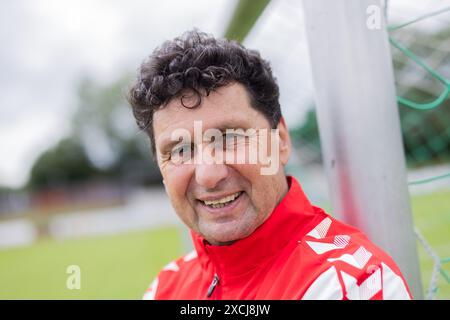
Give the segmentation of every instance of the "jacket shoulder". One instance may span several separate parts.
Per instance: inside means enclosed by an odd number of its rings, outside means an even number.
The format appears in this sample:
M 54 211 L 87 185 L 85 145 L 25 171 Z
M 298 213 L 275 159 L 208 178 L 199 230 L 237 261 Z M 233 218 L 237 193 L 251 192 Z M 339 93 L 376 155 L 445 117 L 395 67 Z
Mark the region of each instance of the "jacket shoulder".
M 359 230 L 323 213 L 320 208 L 315 209 L 322 212 L 322 219 L 299 241 L 301 253 L 302 263 L 309 271 L 311 276 L 306 289 L 303 294 L 303 299 L 411 299 L 411 295 L 399 268 L 388 254 L 372 242 Z
M 144 294 L 143 300 L 171 299 L 175 298 L 174 294 L 181 285 L 192 279 L 194 273 L 199 271 L 197 251 L 193 250 L 187 254 L 169 263 L 161 269 L 156 278 L 152 282 Z

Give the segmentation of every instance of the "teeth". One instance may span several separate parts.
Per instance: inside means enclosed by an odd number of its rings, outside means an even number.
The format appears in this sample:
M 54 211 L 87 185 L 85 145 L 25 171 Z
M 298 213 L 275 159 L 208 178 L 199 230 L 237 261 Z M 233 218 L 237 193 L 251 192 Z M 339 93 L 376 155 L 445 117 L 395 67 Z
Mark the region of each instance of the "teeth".
M 209 201 L 204 201 L 205 204 L 214 208 L 219 208 L 223 207 L 225 203 L 235 200 L 240 194 L 242 192 L 237 192 L 237 193 L 230 195 L 220 199 Z

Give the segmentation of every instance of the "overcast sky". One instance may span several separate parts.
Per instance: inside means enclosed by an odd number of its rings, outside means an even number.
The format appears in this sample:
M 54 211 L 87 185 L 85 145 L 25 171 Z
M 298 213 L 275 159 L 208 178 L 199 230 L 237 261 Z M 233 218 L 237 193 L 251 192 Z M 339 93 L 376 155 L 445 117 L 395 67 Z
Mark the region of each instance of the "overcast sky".
M 184 31 L 195 27 L 218 36 L 222 35 L 237 0 L 120 0 L 12 0 L 0 2 L 0 153 L 0 185 L 18 187 L 26 183 L 32 163 L 42 151 L 55 144 L 70 131 L 70 117 L 75 108 L 76 85 L 81 76 L 87 75 L 102 83 L 107 83 L 126 73 L 135 71 L 142 60 L 161 42 L 179 35 Z M 300 0 L 273 0 L 244 43 L 249 47 L 257 49 L 271 62 L 280 84 L 282 109 L 289 124 L 298 123 L 312 100 L 312 86 L 307 54 L 307 47 L 303 32 L 303 20 Z M 449 0 L 392 0 L 393 15 L 410 17 L 414 15 L 417 4 L 449 3 Z M 298 35 L 294 44 L 292 34 Z
M 160 43 L 196 26 L 202 30 L 218 35 L 222 34 L 235 1 L 215 0 L 213 6 L 209 0 L 184 1 L 180 0 L 150 1 L 146 0 L 115 1 L 110 0 L 16 0 L 12 1 L 0 1 L 0 153 L 0 185 L 19 186 L 26 182 L 31 164 L 41 152 L 68 134 L 70 116 L 74 111 L 77 80 L 82 76 L 88 75 L 102 82 L 115 79 L 126 72 L 133 72 L 144 58 Z

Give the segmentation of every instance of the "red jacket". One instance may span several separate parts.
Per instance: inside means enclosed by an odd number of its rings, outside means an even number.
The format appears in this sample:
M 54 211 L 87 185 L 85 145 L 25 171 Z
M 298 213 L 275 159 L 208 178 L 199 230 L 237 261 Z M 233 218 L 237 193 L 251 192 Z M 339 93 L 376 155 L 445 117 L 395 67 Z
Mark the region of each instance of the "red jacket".
M 295 178 L 289 177 L 289 191 L 267 220 L 248 237 L 237 241 L 229 246 L 218 246 L 210 245 L 200 236 L 191 231 L 195 247 L 194 251 L 170 263 L 162 270 L 144 295 L 144 299 L 411 299 L 411 295 L 398 267 L 386 253 L 376 246 L 360 231 L 334 219 L 319 208 L 312 206 L 307 199 Z

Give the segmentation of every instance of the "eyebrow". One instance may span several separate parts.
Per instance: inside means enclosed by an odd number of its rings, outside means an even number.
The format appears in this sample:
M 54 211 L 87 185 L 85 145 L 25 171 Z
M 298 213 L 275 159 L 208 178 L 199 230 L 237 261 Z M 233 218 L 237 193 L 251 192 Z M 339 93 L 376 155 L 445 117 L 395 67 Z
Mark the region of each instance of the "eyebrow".
M 175 146 L 181 142 L 181 138 L 180 140 L 174 140 L 174 141 L 167 139 L 166 138 L 162 144 L 162 148 L 161 146 L 160 151 L 163 155 L 164 154 L 172 150 L 174 147 Z M 167 144 L 166 141 L 169 140 L 169 141 Z

